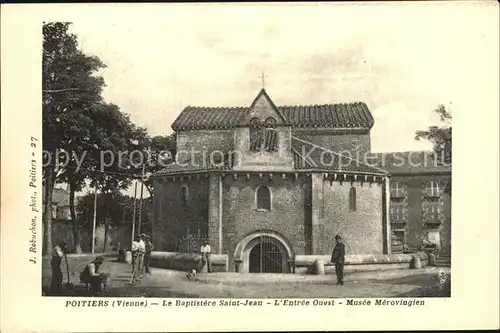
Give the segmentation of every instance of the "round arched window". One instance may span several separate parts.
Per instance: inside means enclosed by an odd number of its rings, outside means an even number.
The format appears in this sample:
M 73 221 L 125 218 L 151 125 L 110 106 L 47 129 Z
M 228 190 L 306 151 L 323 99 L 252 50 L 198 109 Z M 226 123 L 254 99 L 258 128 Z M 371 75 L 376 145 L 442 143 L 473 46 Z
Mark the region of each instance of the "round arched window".
M 351 211 L 355 211 L 356 209 L 356 189 L 355 187 L 351 187 L 349 191 L 349 206 Z
M 271 192 L 269 188 L 265 186 L 262 186 L 257 189 L 256 193 L 256 197 L 257 209 L 260 210 L 271 210 Z
M 275 128 L 277 124 L 277 123 L 276 119 L 272 117 L 270 117 L 266 119 L 265 123 L 265 127 L 268 128 Z
M 253 128 L 258 128 L 262 126 L 261 121 L 257 118 L 252 118 L 249 123 L 250 127 Z
M 187 203 L 188 199 L 188 187 L 186 186 L 182 186 L 181 192 L 182 200 L 183 203 Z

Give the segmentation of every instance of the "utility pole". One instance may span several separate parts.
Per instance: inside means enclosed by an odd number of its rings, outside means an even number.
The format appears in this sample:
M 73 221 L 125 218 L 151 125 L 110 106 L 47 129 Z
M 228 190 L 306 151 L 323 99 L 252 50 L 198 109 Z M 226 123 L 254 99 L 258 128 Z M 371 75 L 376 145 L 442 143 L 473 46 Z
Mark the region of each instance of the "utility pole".
M 139 212 L 138 231 L 139 235 L 141 232 L 142 212 L 143 200 L 143 193 L 144 181 L 145 167 L 143 163 L 142 173 L 141 186 L 140 193 Z
M 135 183 L 134 189 L 134 193 L 133 210 L 133 219 L 132 228 L 132 232 L 131 239 L 132 237 L 131 245 L 131 249 L 134 241 L 135 227 L 136 208 L 137 188 L 137 180 Z
M 97 179 L 95 185 L 94 205 L 93 220 L 92 239 L 92 254 L 96 253 L 95 252 L 95 241 L 96 223 L 97 204 L 97 195 L 98 197 L 97 190 Z
M 142 233 L 141 232 L 142 215 L 143 205 L 143 192 L 145 177 L 145 162 L 143 158 L 142 172 L 141 181 L 140 199 L 139 208 L 139 213 L 138 230 L 138 234 Z M 148 159 L 149 157 L 149 151 L 150 149 L 149 146 L 147 150 L 148 154 Z

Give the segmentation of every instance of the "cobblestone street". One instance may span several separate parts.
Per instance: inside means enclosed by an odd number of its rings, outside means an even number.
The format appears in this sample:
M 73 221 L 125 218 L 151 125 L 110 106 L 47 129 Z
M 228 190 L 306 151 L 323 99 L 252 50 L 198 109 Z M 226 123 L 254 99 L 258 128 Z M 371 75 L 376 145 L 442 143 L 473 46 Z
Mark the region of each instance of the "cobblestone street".
M 341 298 L 354 297 L 400 297 L 449 296 L 450 269 L 441 267 L 429 267 L 413 270 L 408 269 L 400 270 L 365 272 L 355 272 L 346 274 L 344 286 L 335 286 L 335 275 L 325 275 L 261 274 L 215 273 L 207 274 L 200 274 L 196 279 L 188 280 L 185 276 L 185 272 L 156 268 L 152 268 L 152 276 L 146 275 L 141 281 L 134 285 L 127 285 L 131 275 L 131 266 L 118 262 L 113 258 L 107 258 L 100 270 L 111 274 L 107 290 L 102 296 L 144 297 L 174 297 L 229 298 L 233 297 L 250 298 L 312 297 L 319 298 L 337 297 Z M 69 264 L 70 282 L 76 286 L 71 290 L 65 290 L 65 295 L 84 296 L 79 280 L 79 274 L 90 260 L 90 256 L 68 257 Z M 51 272 L 49 260 L 44 259 L 43 265 L 43 281 L 44 291 L 50 284 L 50 278 Z M 443 271 L 446 275 L 448 283 L 440 284 L 438 278 L 438 271 Z M 64 282 L 67 282 L 66 268 L 63 263 Z

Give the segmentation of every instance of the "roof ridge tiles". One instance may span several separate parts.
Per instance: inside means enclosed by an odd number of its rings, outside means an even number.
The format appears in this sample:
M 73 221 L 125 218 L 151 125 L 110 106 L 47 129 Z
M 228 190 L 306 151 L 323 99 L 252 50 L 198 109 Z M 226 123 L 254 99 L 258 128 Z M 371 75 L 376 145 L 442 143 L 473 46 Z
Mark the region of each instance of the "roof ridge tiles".
M 357 102 L 327 103 L 303 105 L 289 105 L 277 106 L 276 109 L 282 114 L 284 118 L 291 126 L 300 128 L 309 127 L 350 128 L 365 128 L 369 129 L 373 126 L 374 120 L 365 102 L 355 101 Z M 172 125 L 173 130 L 203 129 L 232 128 L 237 126 L 246 112 L 251 108 L 246 106 L 197 106 L 187 105 L 179 115 Z

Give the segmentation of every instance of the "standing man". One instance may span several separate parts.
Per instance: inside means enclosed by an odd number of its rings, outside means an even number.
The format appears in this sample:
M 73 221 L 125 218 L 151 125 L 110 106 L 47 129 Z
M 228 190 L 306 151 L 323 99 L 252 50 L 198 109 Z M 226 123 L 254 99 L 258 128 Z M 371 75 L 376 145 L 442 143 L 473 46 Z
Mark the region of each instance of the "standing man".
M 335 236 L 336 244 L 332 253 L 331 262 L 335 264 L 335 270 L 337 278 L 337 285 L 342 285 L 344 284 L 343 279 L 344 278 L 343 274 L 345 258 L 345 246 L 341 239 L 341 235 L 337 235 Z
M 61 263 L 66 251 L 67 244 L 65 241 L 61 241 L 60 243 L 53 248 L 52 255 L 51 265 L 52 271 L 51 285 L 50 289 L 52 293 L 56 294 L 60 294 L 62 290 L 63 274 L 61 268 Z
M 210 273 L 211 273 L 212 269 L 211 268 L 211 257 L 210 259 L 211 252 L 211 248 L 208 241 L 206 239 L 203 243 L 203 244 L 200 249 L 200 251 L 202 258 L 202 270 L 205 264 L 207 265 L 207 272 Z
M 139 279 L 142 278 L 142 268 L 144 259 L 144 255 L 146 250 L 145 247 L 145 243 L 143 238 L 143 234 L 137 236 L 136 241 L 133 242 L 132 247 L 132 256 L 133 274 L 131 279 L 131 283 L 138 279 L 137 278 L 137 274 L 139 273 L 140 274 Z
M 144 263 L 143 267 L 146 273 L 150 275 L 151 275 L 151 270 L 149 264 L 152 250 L 153 252 L 154 246 L 152 242 L 151 243 L 151 238 L 149 235 L 145 234 L 143 234 L 145 238 L 145 248 Z

